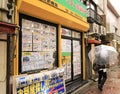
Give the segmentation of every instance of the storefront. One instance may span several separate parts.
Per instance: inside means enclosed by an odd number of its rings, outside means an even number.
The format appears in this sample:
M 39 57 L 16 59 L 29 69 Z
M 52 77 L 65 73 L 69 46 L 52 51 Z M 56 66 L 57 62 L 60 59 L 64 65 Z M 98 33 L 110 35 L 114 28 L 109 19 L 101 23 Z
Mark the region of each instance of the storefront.
M 67 91 L 71 90 L 70 89 L 69 86 L 71 86 L 74 91 L 75 87 L 75 82 L 73 87 L 73 83 L 70 84 L 70 82 L 79 81 L 77 82 L 80 86 L 80 82 L 84 79 L 81 78 L 83 77 L 82 70 L 82 66 L 81 68 L 82 64 L 81 59 L 82 53 L 81 48 L 82 50 L 81 45 L 82 45 L 81 42 L 82 42 L 81 39 L 81 33 L 74 30 L 69 29 L 64 27 L 62 27 L 61 36 L 62 34 L 61 38 L 62 37 L 61 43 L 62 51 L 61 50 L 62 54 L 62 63 L 61 61 L 63 68 L 64 66 L 65 73 L 64 71 L 64 76 L 66 83 Z
M 19 57 L 15 59 L 18 60 L 18 68 L 14 70 L 15 75 L 19 74 L 34 73 L 39 72 L 43 70 L 48 70 L 60 67 L 64 68 L 64 79 L 66 83 L 66 89 L 67 93 L 71 92 L 73 88 L 69 89 L 70 86 L 76 86 L 75 82 L 79 84 L 77 87 L 79 87 L 83 80 L 85 80 L 85 59 L 84 54 L 85 56 L 84 49 L 84 32 L 85 32 L 89 29 L 89 25 L 86 20 L 86 7 L 82 4 L 76 0 L 75 1 L 53 0 L 33 0 L 35 1 L 29 0 L 30 1 L 23 0 L 19 0 L 18 3 L 18 10 L 19 20 L 18 22 L 20 26 L 19 37 L 19 44 L 18 55 Z

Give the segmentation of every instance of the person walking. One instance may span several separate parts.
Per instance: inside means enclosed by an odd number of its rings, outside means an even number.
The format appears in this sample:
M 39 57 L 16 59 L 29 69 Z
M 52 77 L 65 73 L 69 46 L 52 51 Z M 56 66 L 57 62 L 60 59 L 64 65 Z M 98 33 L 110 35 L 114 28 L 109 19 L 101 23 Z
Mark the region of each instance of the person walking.
M 98 89 L 102 91 L 103 89 L 104 83 L 106 82 L 107 78 L 106 65 L 101 65 L 99 70 L 98 71 Z
M 116 57 L 118 57 L 118 53 L 116 49 L 114 47 L 105 45 L 106 44 L 102 44 L 102 45 L 95 46 L 94 48 L 89 51 L 88 55 L 90 60 L 93 64 L 93 70 L 96 71 L 94 72 L 98 74 L 98 89 L 102 91 L 103 89 L 103 87 L 107 79 L 107 75 L 106 68 L 107 67 L 109 66 L 106 66 L 113 62 L 118 62 L 118 58 Z M 93 60 L 94 58 L 94 62 Z
M 103 89 L 103 87 L 107 79 L 107 75 L 106 66 L 107 62 L 104 58 L 98 57 L 94 60 L 93 68 L 96 73 L 97 70 L 98 76 L 98 88 L 101 92 Z

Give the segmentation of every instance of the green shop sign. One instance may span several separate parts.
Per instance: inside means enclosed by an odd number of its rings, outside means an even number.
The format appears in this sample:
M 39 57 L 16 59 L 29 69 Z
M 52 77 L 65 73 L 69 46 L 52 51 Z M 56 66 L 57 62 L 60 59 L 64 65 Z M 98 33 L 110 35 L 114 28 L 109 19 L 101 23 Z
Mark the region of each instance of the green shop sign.
M 74 13 L 78 15 L 79 16 L 84 17 L 82 18 L 86 18 L 86 6 L 82 4 L 79 0 L 54 0 L 54 1 L 68 9 L 68 11 L 71 11 L 72 15 Z

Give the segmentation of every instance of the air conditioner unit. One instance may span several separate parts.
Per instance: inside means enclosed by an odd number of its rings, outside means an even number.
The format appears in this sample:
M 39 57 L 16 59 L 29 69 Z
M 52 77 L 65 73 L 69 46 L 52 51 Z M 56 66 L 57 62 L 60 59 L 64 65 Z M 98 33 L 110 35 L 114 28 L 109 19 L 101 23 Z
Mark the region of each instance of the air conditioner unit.
M 100 27 L 101 35 L 106 35 L 106 28 L 103 26 Z
M 100 26 L 100 34 L 103 35 L 103 26 Z
M 93 32 L 95 33 L 99 33 L 99 26 L 95 23 L 93 23 Z
M 103 35 L 106 35 L 106 29 L 107 28 L 103 27 Z

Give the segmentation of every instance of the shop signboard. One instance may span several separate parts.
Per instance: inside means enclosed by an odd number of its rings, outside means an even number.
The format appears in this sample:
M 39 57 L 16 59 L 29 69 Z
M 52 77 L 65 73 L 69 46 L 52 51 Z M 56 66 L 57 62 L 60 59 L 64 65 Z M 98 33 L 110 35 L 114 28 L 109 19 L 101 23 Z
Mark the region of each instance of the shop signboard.
M 20 75 L 16 77 L 12 77 L 14 78 L 13 83 L 13 89 L 14 93 L 12 94 L 66 94 L 64 78 L 63 79 L 64 70 L 63 68 L 59 68 L 54 70 L 53 70 L 39 73 L 27 75 Z
M 70 10 L 72 14 L 72 12 L 78 15 L 84 17 L 82 18 L 86 18 L 86 6 L 82 4 L 79 0 L 54 0 L 54 1 L 68 9 L 69 12 Z
M 82 20 L 86 21 L 87 17 L 87 16 L 86 14 L 87 10 L 86 6 L 79 1 L 77 0 L 39 0 L 46 3 L 64 12 L 77 18 L 81 20 Z

